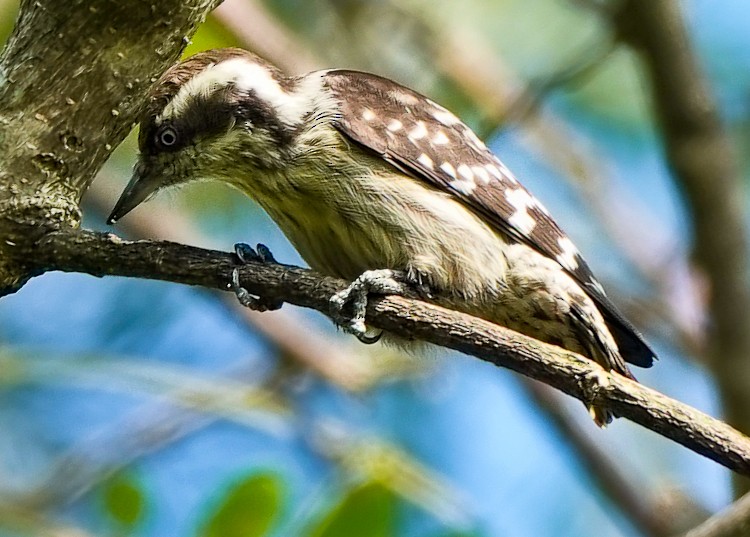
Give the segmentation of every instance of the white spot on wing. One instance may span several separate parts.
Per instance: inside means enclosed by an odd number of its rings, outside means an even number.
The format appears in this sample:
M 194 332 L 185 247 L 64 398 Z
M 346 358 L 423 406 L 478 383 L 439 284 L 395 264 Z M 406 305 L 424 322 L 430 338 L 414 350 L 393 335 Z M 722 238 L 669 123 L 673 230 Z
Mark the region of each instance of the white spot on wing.
M 487 151 L 488 149 L 482 140 L 478 138 L 478 136 L 469 128 L 465 126 L 463 134 L 472 146 L 480 152 Z
M 458 179 L 450 182 L 448 185 L 455 190 L 464 194 L 469 195 L 476 189 L 477 185 L 473 180 L 464 180 Z
M 456 124 L 460 123 L 460 120 L 452 113 L 447 110 L 440 107 L 431 112 L 431 115 L 439 122 L 446 126 L 452 126 Z
M 505 192 L 507 201 L 514 207 L 515 211 L 508 220 L 510 224 L 526 235 L 530 234 L 536 226 L 537 222 L 528 211 L 529 208 L 533 207 L 536 201 L 525 189 L 520 188 L 515 190 L 507 189 Z
M 418 157 L 417 162 L 418 162 L 425 167 L 431 170 L 434 169 L 434 165 L 433 161 L 429 156 L 424 153 L 423 153 Z
M 557 261 L 565 268 L 571 271 L 573 271 L 577 269 L 579 265 L 577 260 L 578 252 L 576 247 L 568 237 L 562 237 L 558 239 L 558 246 L 560 247 L 561 253 L 556 256 Z
M 479 166 L 472 166 L 472 170 L 476 178 L 480 180 L 485 184 L 489 183 L 491 179 L 487 170 L 485 167 Z
M 409 140 L 419 140 L 423 138 L 428 134 L 424 121 L 419 120 L 413 129 L 409 131 L 408 136 Z
M 498 159 L 495 159 L 498 171 L 509 181 L 514 184 L 518 184 L 517 180 L 513 174 L 508 167 Z M 541 203 L 539 206 L 541 210 L 547 214 L 546 209 L 542 208 Z
M 409 93 L 396 89 L 389 92 L 390 96 L 395 100 L 405 105 L 414 105 L 418 103 L 419 99 L 415 96 Z
M 458 174 L 462 177 L 467 181 L 474 182 L 474 175 L 470 167 L 465 164 L 460 164 L 457 169 Z
M 387 126 L 387 129 L 392 132 L 396 132 L 403 128 L 403 124 L 400 120 L 396 119 L 392 119 Z
M 440 130 L 433 136 L 432 141 L 432 143 L 436 145 L 444 145 L 449 143 L 450 141 L 444 131 Z
M 456 171 L 453 165 L 448 162 L 444 162 L 440 165 L 440 169 L 444 171 L 445 173 L 454 178 L 457 178 Z
M 486 164 L 485 167 L 489 173 L 499 180 L 503 180 L 504 176 L 496 165 L 492 164 Z
M 521 211 L 513 214 L 509 219 L 510 224 L 527 236 L 530 235 L 536 226 L 536 221 L 527 211 Z
M 533 206 L 535 201 L 529 192 L 522 188 L 516 189 L 506 189 L 505 193 L 508 201 L 517 211 L 524 211 Z
M 591 277 L 589 281 L 589 285 L 602 295 L 606 297 L 606 293 L 604 288 L 599 281 Z
M 362 112 L 361 116 L 364 120 L 369 121 L 367 122 L 372 121 L 376 119 L 376 114 L 370 109 L 369 108 L 365 108 Z
M 518 182 L 512 174 L 499 160 L 495 158 L 493 163 L 486 164 L 484 167 L 489 174 L 496 179 L 504 182 L 508 182 L 512 184 L 518 184 Z

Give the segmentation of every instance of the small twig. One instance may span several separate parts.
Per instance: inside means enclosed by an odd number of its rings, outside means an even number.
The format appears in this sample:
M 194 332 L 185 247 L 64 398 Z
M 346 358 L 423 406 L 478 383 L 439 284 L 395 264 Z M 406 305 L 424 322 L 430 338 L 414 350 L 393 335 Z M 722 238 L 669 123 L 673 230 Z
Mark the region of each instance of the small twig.
M 569 65 L 546 76 L 529 81 L 519 96 L 508 106 L 505 115 L 500 119 L 499 126 L 521 124 L 532 112 L 537 113 L 540 106 L 552 91 L 575 84 L 580 84 L 593 75 L 594 71 L 603 65 L 616 49 L 618 44 L 613 40 L 605 44 L 597 42 L 594 46 L 589 46 Z
M 724 510 L 710 518 L 687 533 L 684 537 L 745 537 L 750 534 L 750 493 L 743 496 Z
M 615 415 L 629 419 L 681 444 L 743 475 L 750 475 L 750 439 L 724 423 L 642 385 L 615 374 L 608 374 L 596 363 L 573 353 L 538 341 L 472 316 L 409 298 L 391 296 L 371 299 L 368 309 L 368 323 L 403 337 L 422 340 L 463 352 L 546 383 L 580 400 L 590 402 L 589 379 L 600 378 L 595 402 L 599 406 L 606 405 Z M 88 273 L 96 276 L 115 275 L 155 279 L 226 290 L 236 263 L 232 254 L 197 248 L 168 242 L 146 241 L 125 241 L 114 235 L 85 231 L 70 230 L 50 233 L 37 246 L 38 269 Z M 251 263 L 241 268 L 241 282 L 250 292 L 328 313 L 329 297 L 346 286 L 347 282 L 318 275 L 311 271 L 292 266 Z

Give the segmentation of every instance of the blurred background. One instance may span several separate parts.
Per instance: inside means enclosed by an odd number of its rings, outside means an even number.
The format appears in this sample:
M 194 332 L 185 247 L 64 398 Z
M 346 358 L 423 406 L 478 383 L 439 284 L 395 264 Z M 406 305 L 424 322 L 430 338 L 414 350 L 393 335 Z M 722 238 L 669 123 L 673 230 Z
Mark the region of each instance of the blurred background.
M 238 309 L 233 296 L 161 282 L 48 273 L 0 301 L 0 536 L 284 536 L 329 537 L 663 536 L 679 534 L 729 503 L 747 487 L 718 465 L 627 421 L 619 420 L 604 431 L 595 428 L 582 404 L 476 359 L 442 351 L 418 360 L 379 346 L 365 346 L 338 332 L 324 316 L 287 305 L 279 312 L 256 314 Z M 543 202 L 582 251 L 609 293 L 653 344 L 660 358 L 653 369 L 635 371 L 641 382 L 750 432 L 750 365 L 744 333 L 749 328 L 746 280 L 745 198 L 750 130 L 750 4 L 743 0 L 687 0 L 677 3 L 694 53 L 723 127 L 709 130 L 733 148 L 722 169 L 690 185 L 674 160 L 674 136 L 649 67 L 623 22 L 612 17 L 609 2 L 574 0 L 226 0 L 198 31 L 186 54 L 215 47 L 241 46 L 261 54 L 290 73 L 335 66 L 378 72 L 423 92 L 460 115 Z M 137 209 L 113 230 L 123 236 L 161 238 L 226 250 L 239 241 L 267 244 L 282 263 L 304 264 L 270 220 L 246 198 L 216 184 L 198 184 L 161 196 Z M 85 226 L 99 230 L 129 176 L 137 148 L 132 134 L 102 171 L 84 200 Z M 0 0 L 0 43 L 10 34 L 19 3 Z M 690 150 L 700 160 L 701 143 Z

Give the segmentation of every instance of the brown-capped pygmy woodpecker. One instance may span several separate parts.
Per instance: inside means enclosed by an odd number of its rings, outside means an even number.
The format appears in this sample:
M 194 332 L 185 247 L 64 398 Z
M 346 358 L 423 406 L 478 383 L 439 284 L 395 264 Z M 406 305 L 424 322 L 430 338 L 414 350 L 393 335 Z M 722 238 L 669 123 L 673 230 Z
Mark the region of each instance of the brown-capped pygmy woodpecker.
M 467 126 L 451 112 L 413 90 L 376 75 L 348 70 L 326 70 L 288 77 L 263 59 L 241 49 L 221 49 L 200 53 L 170 68 L 152 88 L 140 125 L 140 154 L 131 180 L 109 218 L 111 224 L 160 189 L 204 178 L 223 181 L 250 196 L 268 213 L 311 267 L 324 274 L 357 281 L 352 288 L 331 298 L 339 308 L 356 292 L 398 289 L 400 284 L 424 286 L 441 303 L 581 354 L 618 373 L 633 378 L 625 362 L 649 367 L 655 355 L 635 328 L 616 309 L 578 251 L 541 204 Z M 366 341 L 363 305 L 343 325 Z M 242 302 L 261 309 L 268 306 L 233 282 Z M 602 425 L 612 419 L 607 410 L 593 408 L 594 419 Z

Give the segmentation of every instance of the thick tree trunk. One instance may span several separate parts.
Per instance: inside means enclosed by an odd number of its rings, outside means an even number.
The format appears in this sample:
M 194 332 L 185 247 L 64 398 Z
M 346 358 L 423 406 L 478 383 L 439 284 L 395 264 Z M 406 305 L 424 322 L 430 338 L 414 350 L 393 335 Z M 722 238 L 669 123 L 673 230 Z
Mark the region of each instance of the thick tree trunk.
M 79 204 L 82 196 L 97 171 L 133 127 L 145 93 L 154 78 L 176 60 L 198 25 L 221 0 L 133 0 L 125 2 L 118 0 L 23 0 L 14 31 L 0 57 L 0 294 L 14 291 L 41 269 L 30 264 L 36 241 L 49 230 L 78 227 L 81 217 Z

